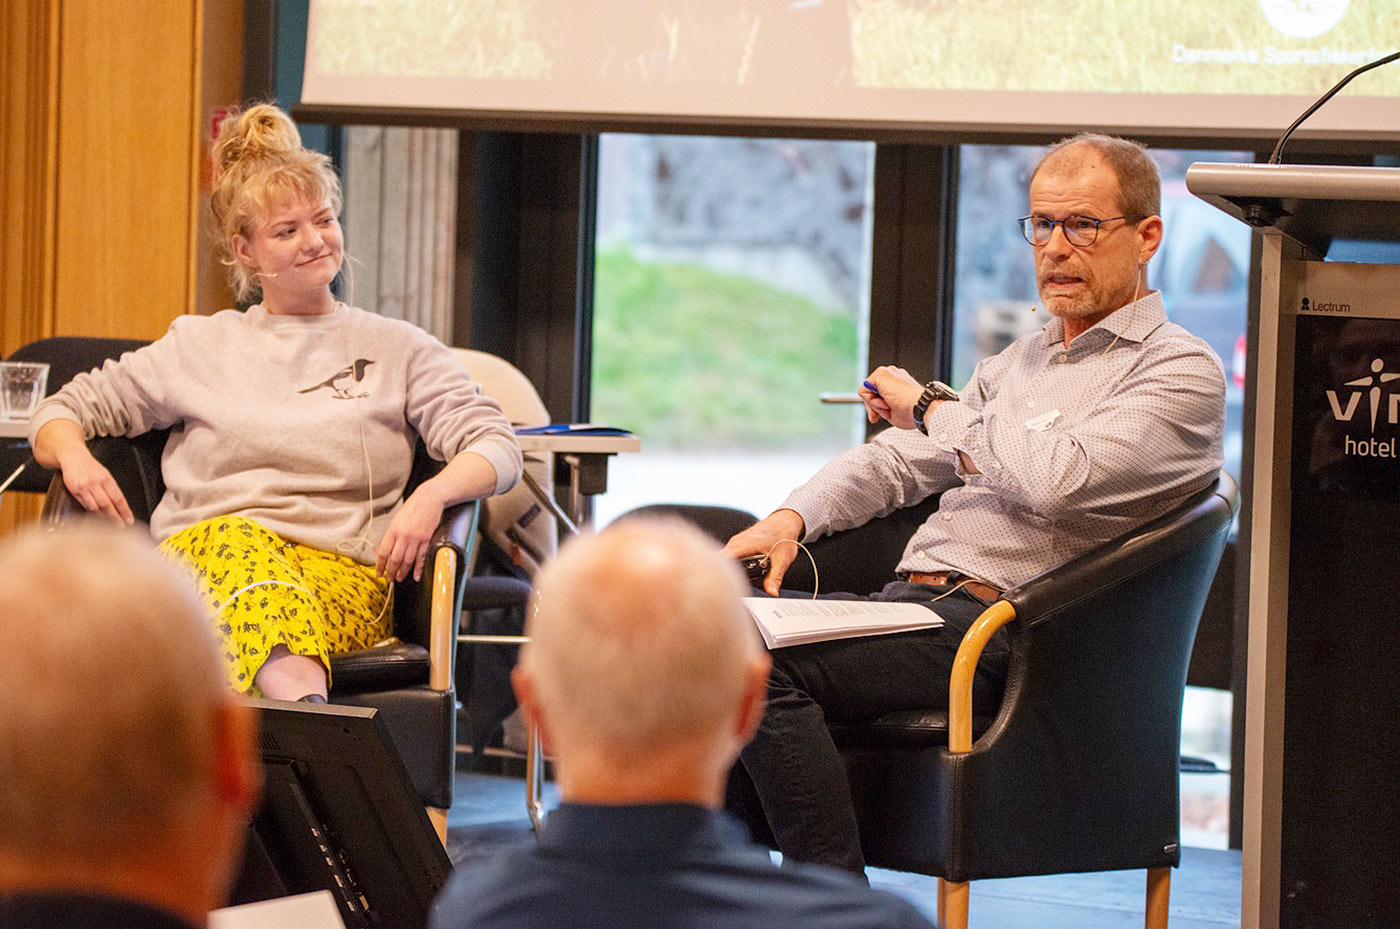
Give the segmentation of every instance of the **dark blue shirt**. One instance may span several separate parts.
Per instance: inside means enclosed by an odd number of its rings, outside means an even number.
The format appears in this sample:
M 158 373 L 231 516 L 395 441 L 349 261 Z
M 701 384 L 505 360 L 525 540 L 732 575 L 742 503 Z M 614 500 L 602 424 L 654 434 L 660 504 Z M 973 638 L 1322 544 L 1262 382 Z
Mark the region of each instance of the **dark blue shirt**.
M 524 929 L 528 927 L 576 927 L 580 929 L 624 929 L 628 927 L 702 929 L 933 929 L 908 901 L 867 887 L 852 875 L 822 866 L 791 864 L 775 868 L 767 850 L 751 843 L 739 823 L 724 813 L 686 804 L 602 806 L 565 803 L 550 814 L 539 842 L 529 839 L 488 862 L 468 866 L 453 875 L 435 906 L 431 929 Z
M 131 900 L 77 892 L 55 892 L 51 893 L 23 893 L 10 896 L 0 895 L 0 929 L 196 929 L 191 924 L 167 911 Z

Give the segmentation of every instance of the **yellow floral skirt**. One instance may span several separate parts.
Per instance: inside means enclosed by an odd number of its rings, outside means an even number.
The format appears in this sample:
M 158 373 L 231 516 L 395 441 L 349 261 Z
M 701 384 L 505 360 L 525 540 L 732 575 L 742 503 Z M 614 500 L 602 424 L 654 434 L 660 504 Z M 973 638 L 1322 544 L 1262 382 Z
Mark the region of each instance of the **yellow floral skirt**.
M 347 557 L 286 540 L 251 519 L 230 516 L 206 520 L 187 528 L 161 542 L 161 549 L 192 568 L 226 660 L 230 685 L 236 692 L 259 694 L 253 678 L 274 647 L 284 644 L 291 653 L 317 658 L 329 672 L 329 654 L 368 648 L 391 635 L 393 614 L 388 604 L 389 584 L 370 567 Z

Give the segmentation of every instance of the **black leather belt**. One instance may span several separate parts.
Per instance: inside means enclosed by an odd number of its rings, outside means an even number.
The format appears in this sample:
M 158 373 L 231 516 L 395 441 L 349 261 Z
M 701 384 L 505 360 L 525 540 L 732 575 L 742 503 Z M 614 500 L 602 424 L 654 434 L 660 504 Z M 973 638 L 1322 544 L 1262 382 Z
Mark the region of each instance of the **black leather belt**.
M 996 601 L 1001 595 L 1001 590 L 987 583 L 963 577 L 956 572 L 936 572 L 928 573 L 912 572 L 907 575 L 908 582 L 936 586 L 954 586 L 967 591 L 987 602 Z

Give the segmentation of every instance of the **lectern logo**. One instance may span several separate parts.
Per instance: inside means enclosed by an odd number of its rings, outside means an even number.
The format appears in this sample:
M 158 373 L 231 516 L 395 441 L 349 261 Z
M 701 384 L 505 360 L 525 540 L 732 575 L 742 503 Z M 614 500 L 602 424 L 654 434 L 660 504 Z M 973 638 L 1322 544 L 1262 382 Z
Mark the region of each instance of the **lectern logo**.
M 1392 425 L 1400 424 L 1400 392 L 1390 391 L 1387 395 L 1381 386 L 1400 379 L 1400 373 L 1384 372 L 1384 360 L 1377 358 L 1370 363 L 1371 375 L 1345 382 L 1344 386 L 1354 388 L 1343 399 L 1337 390 L 1327 390 L 1326 394 L 1333 418 L 1340 422 L 1351 422 L 1361 404 L 1362 397 L 1366 396 L 1370 430 L 1374 434 L 1379 416 L 1384 408 L 1386 421 Z M 1380 440 L 1375 438 L 1361 439 L 1344 436 L 1344 454 L 1361 457 L 1396 458 L 1396 439 Z

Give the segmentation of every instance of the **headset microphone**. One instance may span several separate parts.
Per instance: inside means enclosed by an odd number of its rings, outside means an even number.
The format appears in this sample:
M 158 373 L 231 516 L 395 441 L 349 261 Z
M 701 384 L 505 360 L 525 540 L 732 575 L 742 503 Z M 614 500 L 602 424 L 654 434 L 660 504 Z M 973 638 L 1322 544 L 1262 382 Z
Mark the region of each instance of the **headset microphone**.
M 278 273 L 276 272 L 271 273 L 253 272 L 254 276 L 266 278 L 272 278 L 274 279 L 278 277 Z

